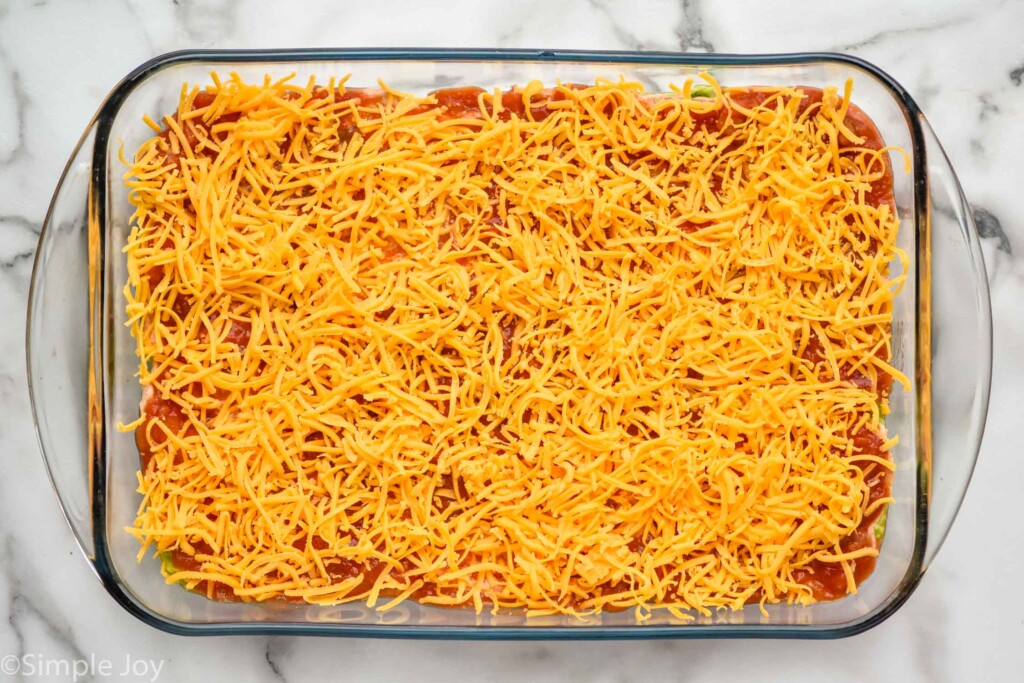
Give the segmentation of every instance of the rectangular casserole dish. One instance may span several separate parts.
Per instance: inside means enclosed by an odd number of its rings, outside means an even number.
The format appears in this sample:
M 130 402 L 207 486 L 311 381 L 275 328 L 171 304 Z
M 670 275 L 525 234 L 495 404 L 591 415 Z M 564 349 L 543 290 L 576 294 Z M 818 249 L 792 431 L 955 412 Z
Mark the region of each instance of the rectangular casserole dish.
M 30 390 L 42 451 L 61 505 L 79 543 L 111 595 L 134 615 L 156 627 L 183 634 L 244 634 L 263 633 L 457 638 L 837 637 L 854 634 L 885 620 L 911 594 L 947 533 L 973 470 L 986 414 L 991 365 L 991 323 L 986 280 L 976 229 L 958 182 L 928 123 L 905 90 L 877 68 L 848 56 L 820 54 L 747 56 L 480 50 L 309 50 L 305 51 L 183 52 L 162 56 L 137 68 L 112 91 L 87 129 L 57 189 L 41 235 L 30 294 L 27 343 Z M 530 81 L 592 82 L 596 78 L 639 80 L 653 93 L 706 70 L 727 86 L 779 85 L 838 86 L 853 77 L 856 103 L 874 120 L 887 144 L 907 150 L 911 171 L 894 155 L 895 196 L 901 223 L 898 245 L 910 255 L 907 284 L 894 302 L 893 364 L 910 378 L 914 392 L 894 388 L 886 428 L 901 438 L 892 453 L 897 466 L 885 537 L 876 569 L 855 594 L 830 604 L 767 606 L 767 617 L 754 605 L 685 622 L 661 611 L 640 625 L 631 611 L 582 618 L 476 614 L 471 610 L 433 608 L 407 602 L 383 614 L 356 603 L 332 607 L 270 603 L 217 603 L 166 584 L 154 559 L 136 563 L 137 543 L 123 528 L 131 525 L 141 497 L 136 493 L 138 456 L 132 434 L 119 432 L 115 425 L 136 419 L 140 395 L 133 341 L 126 326 L 122 290 L 127 278 L 124 248 L 131 212 L 118 154 L 122 143 L 130 151 L 151 134 L 141 117 L 174 111 L 181 83 L 206 83 L 210 71 L 237 72 L 249 80 L 298 74 L 300 80 L 353 74 L 351 86 L 374 85 L 378 78 L 398 89 L 419 94 L 454 85 L 505 87 Z

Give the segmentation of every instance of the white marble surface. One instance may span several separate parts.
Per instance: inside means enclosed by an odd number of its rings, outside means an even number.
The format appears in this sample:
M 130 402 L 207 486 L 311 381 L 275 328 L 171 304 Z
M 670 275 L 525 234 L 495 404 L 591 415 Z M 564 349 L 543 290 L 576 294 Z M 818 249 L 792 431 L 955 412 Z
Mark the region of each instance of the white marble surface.
M 1020 38 L 1024 3 L 1011 1 L 942 0 L 901 3 L 894 0 L 832 3 L 671 0 L 656 2 L 506 0 L 316 2 L 285 10 L 286 2 L 103 0 L 93 2 L 0 0 L 0 655 L 31 661 L 109 660 L 111 671 L 91 679 L 199 681 L 514 680 L 560 681 L 881 680 L 922 681 L 1022 680 L 1024 673 L 1024 592 L 1017 588 L 1024 570 L 1024 537 L 1018 524 L 1024 468 L 1018 431 L 1024 402 L 1024 222 L 1019 209 L 1024 143 L 1024 48 Z M 983 223 L 995 319 L 995 378 L 987 432 L 976 476 L 949 540 L 918 591 L 893 618 L 864 635 L 836 642 L 721 641 L 697 642 L 487 643 L 421 642 L 265 637 L 186 639 L 161 633 L 134 620 L 107 596 L 76 549 L 52 496 L 38 452 L 26 392 L 23 339 L 26 295 L 37 234 L 55 182 L 85 123 L 111 87 L 135 65 L 162 52 L 189 47 L 290 47 L 299 46 L 477 46 L 751 52 L 837 50 L 867 58 L 896 76 L 923 106 L 943 142 Z M 138 676 L 120 677 L 127 658 L 140 669 L 149 659 L 161 667 Z M 61 676 L 27 676 L 24 680 L 72 680 Z

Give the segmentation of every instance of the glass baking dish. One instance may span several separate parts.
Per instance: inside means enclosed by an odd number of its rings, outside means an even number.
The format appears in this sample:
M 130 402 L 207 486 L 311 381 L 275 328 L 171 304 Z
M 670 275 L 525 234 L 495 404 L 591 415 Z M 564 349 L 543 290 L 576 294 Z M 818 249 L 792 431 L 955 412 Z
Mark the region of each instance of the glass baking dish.
M 40 445 L 61 507 L 81 547 L 107 590 L 124 608 L 148 624 L 179 634 L 290 634 L 454 638 L 840 637 L 855 634 L 879 623 L 895 611 L 914 590 L 948 533 L 969 481 L 979 449 L 987 408 L 991 369 L 991 321 L 987 283 L 976 227 L 959 183 L 932 129 L 908 93 L 887 74 L 859 59 L 834 54 L 740 55 L 507 50 L 313 50 L 273 51 L 186 51 L 161 56 L 138 67 L 110 93 L 88 126 L 59 183 L 41 233 L 30 292 L 27 331 L 29 389 Z M 887 143 L 907 151 L 912 169 L 904 174 L 904 160 L 894 155 L 895 195 L 902 225 L 898 243 L 910 256 L 907 284 L 894 303 L 894 364 L 911 379 L 914 392 L 895 387 L 886 426 L 901 439 L 893 454 L 897 468 L 885 535 L 876 569 L 855 594 L 830 604 L 768 606 L 764 616 L 756 605 L 685 622 L 661 610 L 641 625 L 630 611 L 582 618 L 476 614 L 471 610 L 434 608 L 406 602 L 383 614 L 357 604 L 330 607 L 272 603 L 217 603 L 165 583 L 155 558 L 137 562 L 138 543 L 123 529 L 132 524 L 140 498 L 136 491 L 139 460 L 133 437 L 115 428 L 137 418 L 140 393 L 133 342 L 126 327 L 122 289 L 127 277 L 124 248 L 131 214 L 118 149 L 134 150 L 151 132 L 141 117 L 174 111 L 182 83 L 206 84 L 210 71 L 238 72 L 249 80 L 297 73 L 300 81 L 353 73 L 350 86 L 374 85 L 378 78 L 399 89 L 419 93 L 460 84 L 493 88 L 538 81 L 591 82 L 597 77 L 639 80 L 655 93 L 706 70 L 725 85 L 837 85 L 854 78 L 856 103 L 875 121 Z

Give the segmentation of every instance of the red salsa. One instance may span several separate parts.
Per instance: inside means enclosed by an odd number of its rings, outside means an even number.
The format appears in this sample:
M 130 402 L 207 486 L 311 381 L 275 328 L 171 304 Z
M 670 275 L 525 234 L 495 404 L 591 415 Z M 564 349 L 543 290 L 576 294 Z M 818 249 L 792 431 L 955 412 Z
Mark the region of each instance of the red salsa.
M 500 119 L 544 120 L 567 98 L 562 91 L 549 89 L 527 99 L 519 89 L 499 93 L 500 104 L 494 102 L 492 95 L 477 87 L 441 89 L 433 93 L 434 103 L 421 105 L 421 111 L 440 110 L 442 119 L 477 119 L 494 114 Z M 873 529 L 885 507 L 875 503 L 890 496 L 893 472 L 876 461 L 887 456 L 881 435 L 863 429 L 852 436 L 855 454 L 866 458 L 852 462 L 862 470 L 870 492 L 864 508 L 873 512 L 864 516 L 858 528 L 840 542 L 843 552 L 878 546 Z M 142 405 L 145 421 L 135 432 L 143 469 L 151 467 L 154 455 L 166 439 L 165 432 L 179 434 L 194 429 L 174 391 L 168 392 L 158 378 Z M 848 581 L 842 563 L 815 561 L 793 571 L 793 579 L 809 587 L 817 600 L 833 600 L 848 594 Z M 763 90 L 729 91 L 735 108 L 722 107 L 693 115 L 694 130 L 718 131 L 734 117 L 743 118 L 748 110 L 765 102 L 773 93 Z M 369 591 L 388 564 L 374 558 L 364 562 L 334 557 L 324 567 L 334 582 L 361 577 L 356 593 Z M 217 125 L 236 121 L 239 114 L 226 114 L 209 121 L 193 116 L 182 129 L 193 154 L 216 158 L 216 152 L 203 140 L 218 140 Z M 873 376 L 847 362 L 840 367 L 840 380 L 858 388 L 872 390 L 882 401 L 890 394 L 892 378 L 882 371 Z M 850 131 L 862 139 L 857 146 L 878 151 L 885 146 L 876 127 L 862 111 L 850 105 L 845 122 Z M 192 552 L 177 547 L 169 552 L 169 560 L 177 570 L 200 571 L 203 565 L 202 555 L 212 555 L 212 549 L 205 541 L 192 541 Z M 312 93 L 315 98 L 333 97 L 336 103 L 357 100 L 364 106 L 376 106 L 387 97 L 382 91 L 354 89 L 330 92 L 318 86 Z M 874 207 L 885 205 L 895 208 L 892 169 L 884 159 L 884 173 L 872 185 L 865 202 Z M 222 341 L 243 349 L 249 344 L 252 326 L 248 319 L 232 317 L 229 324 L 222 324 Z M 445 474 L 434 503 L 441 515 L 467 494 L 460 482 Z M 812 334 L 798 357 L 823 373 L 830 373 L 822 340 Z M 239 600 L 230 586 L 214 581 L 201 581 L 193 589 L 216 600 Z M 512 354 L 516 344 L 516 320 L 509 315 L 500 324 L 503 363 Z M 863 581 L 875 569 L 875 557 L 865 557 L 849 561 L 855 582 Z M 166 319 L 164 324 L 183 324 L 196 303 L 179 294 L 172 309 L 176 320 Z M 351 116 L 339 118 L 339 140 L 349 142 L 360 130 Z M 804 87 L 800 113 L 821 104 L 822 90 Z M 166 163 L 181 164 L 188 154 L 175 144 L 168 147 Z M 203 109 L 214 103 L 214 95 L 201 91 L 192 101 L 192 109 Z M 145 273 L 151 287 L 158 286 L 166 274 L 159 265 Z M 438 587 L 427 584 L 412 594 L 413 600 L 438 595 Z M 626 584 L 599 585 L 595 594 L 610 594 L 628 590 Z M 628 550 L 642 555 L 646 546 L 643 538 L 634 538 Z M 416 570 L 408 561 L 390 569 L 395 575 Z M 388 258 L 400 258 L 404 252 L 394 243 L 385 249 Z M 493 205 L 501 202 L 497 186 L 486 189 Z M 321 551 L 329 546 L 320 536 L 313 535 L 312 546 Z M 303 538 L 293 544 L 296 551 L 305 552 L 307 541 Z M 701 380 L 701 374 L 690 370 L 687 378 Z M 501 224 L 497 210 L 490 223 Z M 504 422 L 493 427 L 503 434 Z M 171 138 L 170 128 L 160 135 Z M 386 320 L 388 310 L 377 315 Z M 446 412 L 447 403 L 439 402 Z

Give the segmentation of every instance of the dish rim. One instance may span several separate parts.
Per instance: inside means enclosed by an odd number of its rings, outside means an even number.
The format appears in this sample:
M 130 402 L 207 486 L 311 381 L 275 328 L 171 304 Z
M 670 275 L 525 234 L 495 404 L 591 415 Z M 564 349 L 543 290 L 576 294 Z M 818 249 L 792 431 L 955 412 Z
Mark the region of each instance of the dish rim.
M 882 69 L 860 58 L 836 53 L 732 54 L 577 50 L 396 48 L 303 48 L 238 50 L 192 49 L 164 53 L 136 67 L 113 88 L 91 121 L 78 147 L 94 133 L 88 199 L 90 257 L 89 470 L 91 535 L 95 551 L 92 564 L 105 589 L 124 609 L 149 625 L 178 635 L 307 635 L 392 638 L 501 640 L 707 638 L 732 637 L 832 639 L 851 636 L 869 629 L 888 619 L 909 598 L 922 578 L 928 531 L 928 495 L 931 424 L 919 407 L 917 420 L 917 507 L 912 556 L 906 573 L 886 600 L 867 614 L 845 623 L 821 625 L 751 624 L 588 626 L 461 626 L 229 621 L 205 623 L 193 623 L 170 618 L 141 603 L 121 581 L 106 547 L 107 505 L 106 437 L 103 428 L 107 373 L 103 361 L 103 346 L 107 343 L 102 318 L 105 293 L 108 148 L 114 117 L 133 90 L 156 72 L 183 63 L 285 63 L 309 61 L 379 62 L 383 61 L 558 62 L 713 67 L 746 66 L 796 66 L 814 63 L 840 64 L 863 71 L 886 88 L 904 112 L 910 137 L 917 262 L 924 265 L 930 241 L 928 230 L 929 192 L 925 134 L 921 122 L 922 112 L 907 91 Z M 914 320 L 917 331 L 922 330 L 922 301 L 928 301 L 930 273 L 922 266 L 916 272 Z M 919 368 L 930 366 L 928 332 L 918 335 L 913 360 Z M 920 373 L 915 390 L 919 397 L 930 393 L 928 373 Z

